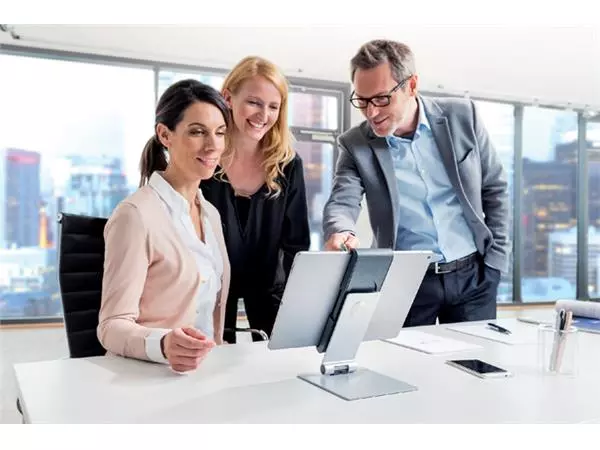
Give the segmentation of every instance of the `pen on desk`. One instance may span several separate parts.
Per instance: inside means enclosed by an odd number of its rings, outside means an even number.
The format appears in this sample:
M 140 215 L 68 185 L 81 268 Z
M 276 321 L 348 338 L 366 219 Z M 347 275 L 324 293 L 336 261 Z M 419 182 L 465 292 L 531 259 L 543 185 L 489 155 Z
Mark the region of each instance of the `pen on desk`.
M 511 331 L 494 323 L 490 322 L 486 324 L 488 325 L 487 326 L 493 330 L 504 334 L 510 335 L 511 333 Z
M 517 317 L 517 320 L 524 323 L 534 324 L 537 325 L 543 324 L 547 323 L 543 320 L 530 317 Z

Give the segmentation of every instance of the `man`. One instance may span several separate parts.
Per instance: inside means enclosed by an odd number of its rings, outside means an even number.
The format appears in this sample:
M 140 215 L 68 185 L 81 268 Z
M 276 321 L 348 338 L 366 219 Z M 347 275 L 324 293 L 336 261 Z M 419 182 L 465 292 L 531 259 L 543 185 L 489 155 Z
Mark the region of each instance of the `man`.
M 366 197 L 374 239 L 373 246 L 401 250 L 430 250 L 438 254 L 438 261 L 430 265 L 404 325 L 413 326 L 456 322 L 496 318 L 496 297 L 501 271 L 507 271 L 509 250 L 508 228 L 509 212 L 506 174 L 472 101 L 466 99 L 424 98 L 418 94 L 418 81 L 413 54 L 409 47 L 401 43 L 387 40 L 374 40 L 363 45 L 351 61 L 351 77 L 355 89 L 351 97 L 352 104 L 364 114 L 367 120 L 339 137 L 339 154 L 332 193 L 324 209 L 324 228 L 327 250 L 355 248 L 360 244 L 354 233 L 363 193 Z

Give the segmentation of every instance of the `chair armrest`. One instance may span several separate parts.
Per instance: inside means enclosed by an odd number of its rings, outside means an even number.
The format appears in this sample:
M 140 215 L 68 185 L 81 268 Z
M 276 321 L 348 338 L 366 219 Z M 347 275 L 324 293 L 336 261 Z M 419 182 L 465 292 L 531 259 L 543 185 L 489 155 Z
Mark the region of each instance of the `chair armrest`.
M 269 339 L 267 334 L 264 331 L 250 328 L 237 328 L 237 327 L 233 329 L 230 328 L 226 328 L 225 331 L 234 332 L 246 332 L 260 336 L 260 340 L 262 341 L 266 341 Z

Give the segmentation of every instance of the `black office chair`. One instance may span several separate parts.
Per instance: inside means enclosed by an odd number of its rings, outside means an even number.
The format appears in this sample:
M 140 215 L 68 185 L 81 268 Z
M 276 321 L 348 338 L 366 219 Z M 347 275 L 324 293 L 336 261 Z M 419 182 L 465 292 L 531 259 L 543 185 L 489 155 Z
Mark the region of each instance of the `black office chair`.
M 75 358 L 105 355 L 106 351 L 99 342 L 97 336 L 98 317 L 100 308 L 104 258 L 104 245 L 103 230 L 108 219 L 63 213 L 59 217 L 58 271 L 59 285 L 64 315 L 64 320 L 70 357 Z

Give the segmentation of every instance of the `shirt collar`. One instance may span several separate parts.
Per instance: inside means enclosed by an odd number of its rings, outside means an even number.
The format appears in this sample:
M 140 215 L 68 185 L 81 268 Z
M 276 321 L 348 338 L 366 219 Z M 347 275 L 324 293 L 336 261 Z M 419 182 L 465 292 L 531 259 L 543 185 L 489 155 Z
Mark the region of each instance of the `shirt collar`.
M 152 187 L 167 206 L 173 216 L 178 216 L 189 215 L 189 204 L 185 198 L 178 192 L 164 179 L 162 171 L 156 171 L 151 174 L 148 184 Z M 202 204 L 204 198 L 200 189 L 198 188 L 196 200 Z
M 417 126 L 415 131 L 414 138 L 418 138 L 423 130 L 431 130 L 430 123 L 425 112 L 423 104 L 419 96 L 417 96 L 418 110 L 419 115 L 418 120 Z M 391 135 L 385 137 L 388 145 L 396 147 L 398 143 L 402 142 L 406 142 L 409 140 L 397 136 Z
M 430 131 L 431 129 L 430 123 L 425 112 L 424 106 L 422 101 L 420 97 L 417 96 L 417 100 L 419 108 L 419 122 L 417 127 L 417 131 L 418 133 L 421 129 L 425 129 Z

